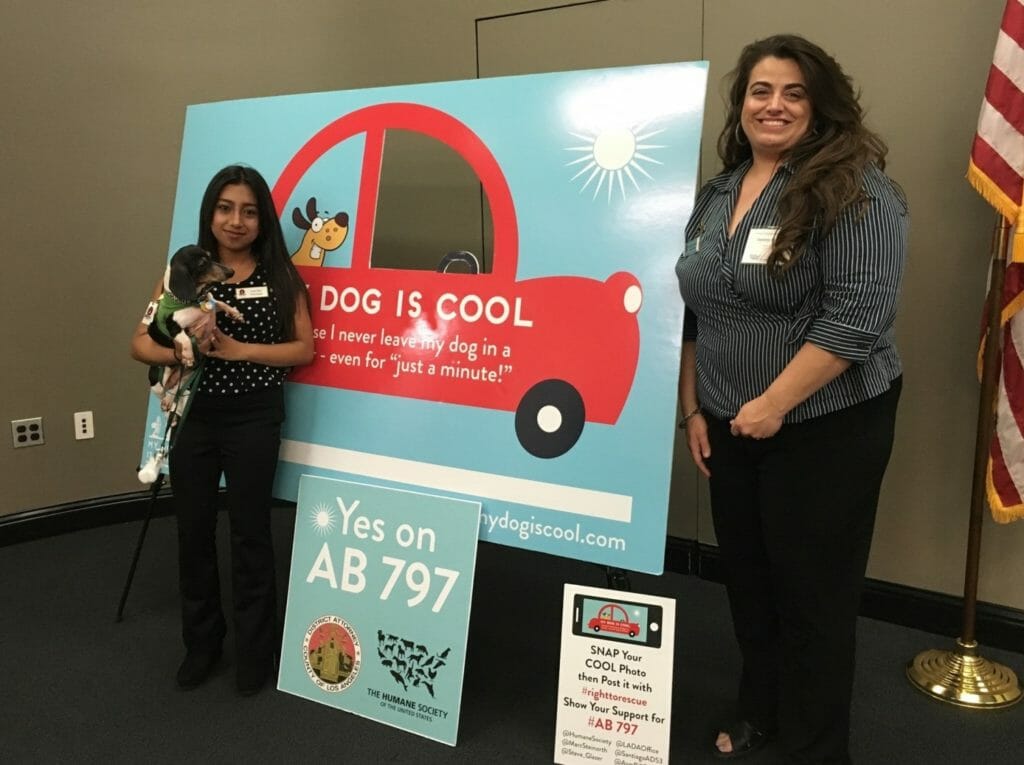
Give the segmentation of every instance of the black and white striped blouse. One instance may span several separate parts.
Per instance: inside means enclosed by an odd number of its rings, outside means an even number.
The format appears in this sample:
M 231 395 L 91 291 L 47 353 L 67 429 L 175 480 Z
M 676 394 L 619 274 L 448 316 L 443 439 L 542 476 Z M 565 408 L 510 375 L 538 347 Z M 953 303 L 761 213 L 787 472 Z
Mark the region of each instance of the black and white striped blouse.
M 799 422 L 850 406 L 883 393 L 903 370 L 892 333 L 906 255 L 908 219 L 906 202 L 900 190 L 873 164 L 865 171 L 864 188 L 868 204 L 847 209 L 826 237 L 813 236 L 807 251 L 780 279 L 771 277 L 765 264 L 740 262 L 751 231 L 778 226 L 777 203 L 792 175 L 792 168 L 782 165 L 729 238 L 728 225 L 749 162 L 714 178 L 701 189 L 687 227 L 685 249 L 675 267 L 686 308 L 684 341 L 696 340 L 697 387 L 700 406 L 715 417 L 731 419 L 745 403 L 761 395 L 807 341 L 852 362 L 850 368 L 788 413 L 784 422 Z

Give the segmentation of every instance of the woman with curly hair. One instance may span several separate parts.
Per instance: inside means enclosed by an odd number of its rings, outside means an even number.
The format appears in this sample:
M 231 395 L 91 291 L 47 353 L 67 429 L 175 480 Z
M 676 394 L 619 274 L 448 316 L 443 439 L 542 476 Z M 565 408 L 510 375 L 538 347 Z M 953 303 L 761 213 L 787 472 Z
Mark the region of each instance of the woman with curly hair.
M 907 210 L 902 190 L 883 173 L 886 144 L 864 126 L 857 93 L 837 62 L 818 46 L 796 35 L 778 35 L 747 45 L 730 77 L 727 120 L 717 144 L 724 170 L 701 189 L 687 228 L 685 249 L 675 268 L 686 305 L 680 396 L 688 448 L 697 468 L 709 478 L 712 512 L 742 664 L 736 716 L 717 731 L 712 754 L 727 759 L 749 754 L 776 736 L 787 762 L 848 763 L 856 620 L 881 483 L 889 459 L 903 371 L 892 333 L 906 256 Z

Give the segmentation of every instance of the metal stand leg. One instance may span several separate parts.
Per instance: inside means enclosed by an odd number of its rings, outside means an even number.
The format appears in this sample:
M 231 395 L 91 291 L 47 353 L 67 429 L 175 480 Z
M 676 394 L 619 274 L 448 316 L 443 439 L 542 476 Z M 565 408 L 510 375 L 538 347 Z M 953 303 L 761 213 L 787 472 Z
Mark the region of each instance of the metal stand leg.
M 158 493 L 164 482 L 165 478 L 164 473 L 160 472 L 152 485 L 150 500 L 136 546 L 131 564 L 120 600 L 115 621 L 120 623 L 123 619 L 123 614 L 126 601 L 134 576 L 143 544 L 153 512 Z
M 631 591 L 631 585 L 628 572 L 622 569 L 610 567 L 606 567 L 606 574 L 609 588 L 624 591 Z

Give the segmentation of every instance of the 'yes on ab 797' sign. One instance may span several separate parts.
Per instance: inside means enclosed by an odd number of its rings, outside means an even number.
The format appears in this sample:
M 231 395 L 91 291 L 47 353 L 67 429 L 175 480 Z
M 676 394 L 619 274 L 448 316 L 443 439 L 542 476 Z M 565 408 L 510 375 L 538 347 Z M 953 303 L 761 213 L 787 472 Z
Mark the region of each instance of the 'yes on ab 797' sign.
M 481 503 L 306 475 L 300 481 L 278 686 L 283 691 L 392 725 L 452 745 L 456 744 Z
M 673 270 L 695 193 L 707 65 L 695 62 L 276 97 L 190 106 L 187 112 L 169 252 L 195 240 L 200 198 L 209 179 L 224 165 L 240 161 L 253 165 L 268 179 L 293 261 L 310 289 L 316 360 L 291 374 L 276 495 L 294 501 L 302 474 L 339 477 L 481 501 L 481 539 L 634 570 L 660 573 L 663 566 L 683 311 Z M 381 171 L 389 133 L 405 131 L 448 148 L 479 180 L 493 223 L 492 247 L 480 274 L 375 267 L 372 258 Z M 154 399 L 143 461 L 163 433 Z

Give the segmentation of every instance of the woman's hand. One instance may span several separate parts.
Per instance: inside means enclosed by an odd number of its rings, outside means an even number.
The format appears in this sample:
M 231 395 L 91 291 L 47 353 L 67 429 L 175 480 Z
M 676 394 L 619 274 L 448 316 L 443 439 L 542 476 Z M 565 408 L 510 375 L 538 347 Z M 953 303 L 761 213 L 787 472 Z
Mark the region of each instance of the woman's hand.
M 692 458 L 699 471 L 706 477 L 710 478 L 710 472 L 704 461 L 710 457 L 711 452 L 708 437 L 707 423 L 702 414 L 698 412 L 688 418 L 684 424 L 686 434 L 687 444 Z
M 782 426 L 784 414 L 772 404 L 766 395 L 763 394 L 743 405 L 734 419 L 730 420 L 730 431 L 733 436 L 746 437 L 757 439 L 769 438 L 775 435 Z
M 816 346 L 809 342 L 805 343 L 767 389 L 759 396 L 744 404 L 729 425 L 733 436 L 763 439 L 773 437 L 781 428 L 785 415 L 850 367 L 851 362 Z
M 201 343 L 201 352 L 210 357 L 230 361 L 244 361 L 273 367 L 292 367 L 310 363 L 314 356 L 313 332 L 308 310 L 304 299 L 300 299 L 295 315 L 294 338 L 276 343 L 249 343 L 236 340 L 218 328 L 213 328 L 208 344 Z
M 248 344 L 234 339 L 215 327 L 205 342 L 200 339 L 200 352 L 209 357 L 231 361 L 242 361 L 247 360 L 246 355 Z

